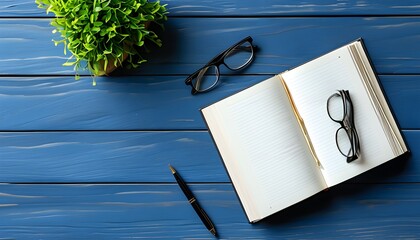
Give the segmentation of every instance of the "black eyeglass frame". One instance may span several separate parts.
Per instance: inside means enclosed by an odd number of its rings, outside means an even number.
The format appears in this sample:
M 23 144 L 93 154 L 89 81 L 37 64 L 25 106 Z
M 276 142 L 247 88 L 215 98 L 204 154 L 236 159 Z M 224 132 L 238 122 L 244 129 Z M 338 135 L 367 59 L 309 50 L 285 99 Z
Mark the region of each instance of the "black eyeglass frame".
M 191 94 L 207 92 L 215 88 L 219 82 L 220 78 L 220 72 L 219 67 L 221 64 L 225 65 L 229 69 L 235 71 L 241 70 L 250 64 L 254 60 L 255 56 L 255 52 L 256 46 L 252 45 L 253 40 L 252 37 L 248 36 L 217 55 L 212 59 L 205 65 L 187 77 L 185 81 L 185 85 L 190 85 L 192 88 Z M 243 64 L 237 68 L 232 68 L 228 66 L 225 62 L 225 58 L 232 50 L 241 45 L 245 43 L 245 42 L 249 42 L 251 46 L 251 57 Z M 196 89 L 193 83 L 193 79 L 197 78 L 202 70 L 207 70 L 209 66 L 214 66 L 216 70 L 216 74 L 217 78 L 215 82 L 209 87 L 203 90 Z
M 337 147 L 340 153 L 348 159 L 345 160 L 349 163 L 359 158 L 360 152 L 360 144 L 358 134 L 354 122 L 354 110 L 352 101 L 348 90 L 338 90 L 338 93 L 335 93 L 330 96 L 327 101 L 327 113 L 331 120 L 335 122 L 340 124 L 340 128 L 338 128 L 335 134 L 335 139 Z M 331 115 L 329 109 L 329 101 L 334 97 L 341 97 L 343 105 L 343 119 L 339 120 L 340 119 L 334 119 Z M 348 138 L 351 146 L 347 154 L 343 152 L 339 146 L 338 139 L 338 133 L 343 129 L 346 133 Z

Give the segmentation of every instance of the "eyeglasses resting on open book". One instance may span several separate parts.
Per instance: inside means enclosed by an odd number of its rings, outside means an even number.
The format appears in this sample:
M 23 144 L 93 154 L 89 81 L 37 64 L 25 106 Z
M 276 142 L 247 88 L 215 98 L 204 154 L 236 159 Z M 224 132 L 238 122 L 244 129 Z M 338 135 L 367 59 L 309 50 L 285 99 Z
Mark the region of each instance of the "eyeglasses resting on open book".
M 254 52 L 255 46 L 251 45 L 253 40 L 250 36 L 248 36 L 235 44 L 221 53 L 208 62 L 205 66 L 196 71 L 188 77 L 185 81 L 185 85 L 191 85 L 192 89 L 191 93 L 193 94 L 205 92 L 209 91 L 216 87 L 220 78 L 220 74 L 219 67 L 222 63 L 228 68 L 235 71 L 243 69 L 247 66 L 253 61 L 254 57 Z
M 327 103 L 327 112 L 329 117 L 335 122 L 339 123 L 341 127 L 337 129 L 335 136 L 336 144 L 338 149 L 342 155 L 346 157 L 348 163 L 352 162 L 358 158 L 360 154 L 360 146 L 359 139 L 354 122 L 354 110 L 350 95 L 348 90 L 339 90 L 338 93 L 335 93 L 328 98 Z

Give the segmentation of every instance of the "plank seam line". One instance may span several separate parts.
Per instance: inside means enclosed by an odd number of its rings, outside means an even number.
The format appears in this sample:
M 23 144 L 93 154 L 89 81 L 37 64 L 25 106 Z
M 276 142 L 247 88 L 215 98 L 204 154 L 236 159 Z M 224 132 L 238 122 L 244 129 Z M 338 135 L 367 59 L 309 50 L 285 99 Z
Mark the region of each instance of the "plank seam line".
M 82 130 L 47 130 L 49 129 L 43 130 L 1 130 L 0 128 L 0 134 L 3 133 L 74 133 L 90 133 L 88 132 L 95 133 L 113 133 L 117 132 L 122 133 L 154 133 L 152 132 L 161 133 L 184 132 L 208 132 L 208 129 L 204 128 L 200 129 L 131 129 L 111 130 L 113 129 L 107 130 L 102 129 Z M 420 130 L 420 128 L 399 128 L 404 132 L 415 131 L 415 132 Z
M 144 182 L 0 182 L 0 186 L 5 185 L 179 185 L 175 182 L 146 182 L 142 181 Z M 221 185 L 231 185 L 231 182 L 215 182 L 208 181 L 204 182 L 187 182 L 189 186 L 190 185 L 212 185 L 216 184 Z
M 122 133 L 133 133 L 137 132 L 142 133 L 163 132 L 161 133 L 170 132 L 208 132 L 208 130 L 203 128 L 204 129 L 129 129 L 113 130 L 115 129 L 107 130 L 100 129 L 86 130 L 47 130 L 1 130 L 0 128 L 0 133 L 73 133 L 71 132 L 80 133 L 86 132 L 105 133 L 113 133 L 117 132 Z
M 175 182 L 134 182 L 0 182 L 0 186 L 13 185 L 98 185 L 103 186 L 112 185 L 179 185 Z M 420 184 L 420 182 L 354 182 L 352 183 L 343 183 L 333 187 L 341 188 L 339 187 L 341 186 L 364 185 L 401 185 L 405 184 L 410 185 L 415 185 Z M 188 185 L 232 185 L 232 182 L 214 182 L 210 181 L 196 182 L 197 181 L 191 182 L 187 181 Z
M 329 15 L 325 14 L 294 14 L 292 15 L 168 15 L 168 18 L 216 18 L 214 19 L 220 18 L 220 19 L 224 18 L 228 19 L 241 18 L 253 19 L 258 18 L 316 18 L 368 18 L 372 17 L 383 18 L 398 18 L 403 17 L 412 18 L 416 18 L 420 17 L 420 14 L 333 14 Z M 53 19 L 56 17 L 37 15 L 31 16 L 0 16 L 0 19 L 41 19 L 39 20 L 48 19 Z
M 0 78 L 58 78 L 69 77 L 74 78 L 75 74 L 61 74 L 63 75 L 57 74 L 0 74 Z M 138 74 L 118 75 L 114 75 L 107 77 L 98 77 L 98 81 L 102 78 L 106 79 L 107 78 L 116 78 L 121 77 L 125 78 L 132 77 L 186 77 L 190 75 L 188 73 L 160 74 L 154 74 Z M 233 73 L 225 73 L 220 76 L 239 76 L 243 77 L 252 76 L 272 76 L 278 73 L 241 73 L 237 74 Z M 378 73 L 378 76 L 419 76 L 420 73 L 389 73 L 386 72 L 382 73 Z M 91 78 L 92 76 L 88 74 L 79 74 L 80 77 L 85 78 Z

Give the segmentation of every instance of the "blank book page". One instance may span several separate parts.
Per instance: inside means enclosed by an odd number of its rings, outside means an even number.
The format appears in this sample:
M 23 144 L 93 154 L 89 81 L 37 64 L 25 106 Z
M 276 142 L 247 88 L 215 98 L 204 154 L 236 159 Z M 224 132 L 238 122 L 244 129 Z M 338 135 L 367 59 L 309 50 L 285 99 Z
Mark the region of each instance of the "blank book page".
M 208 107 L 202 110 L 207 123 L 222 156 L 223 160 L 245 209 L 249 213 L 255 208 L 254 216 L 248 217 L 253 221 L 267 216 L 306 198 L 320 191 L 326 187 L 321 174 L 307 146 L 295 117 L 284 89 L 278 77 L 273 77 Z

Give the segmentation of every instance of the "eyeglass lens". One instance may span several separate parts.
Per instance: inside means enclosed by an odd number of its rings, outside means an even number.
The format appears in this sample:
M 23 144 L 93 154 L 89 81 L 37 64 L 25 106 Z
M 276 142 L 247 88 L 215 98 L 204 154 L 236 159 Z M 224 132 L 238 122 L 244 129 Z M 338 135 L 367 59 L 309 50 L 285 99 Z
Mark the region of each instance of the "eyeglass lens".
M 229 68 L 233 70 L 237 70 L 242 68 L 246 66 L 251 60 L 253 55 L 253 49 L 250 42 L 247 41 L 235 47 L 228 52 L 225 57 L 224 60 L 225 65 Z
M 350 135 L 348 133 L 345 128 L 342 127 L 338 129 L 336 133 L 336 138 L 337 146 L 342 155 L 349 157 L 353 156 L 355 154 L 353 151 L 351 139 Z
M 204 91 L 211 88 L 217 83 L 219 75 L 219 71 L 217 67 L 218 66 L 211 65 L 200 70 L 197 76 L 193 79 L 192 80 L 192 84 L 195 89 L 199 91 Z
M 328 103 L 328 112 L 332 120 L 339 122 L 344 120 L 345 106 L 345 104 L 343 98 L 337 93 L 336 93 L 329 98 Z

